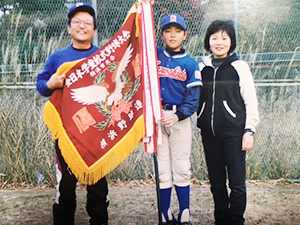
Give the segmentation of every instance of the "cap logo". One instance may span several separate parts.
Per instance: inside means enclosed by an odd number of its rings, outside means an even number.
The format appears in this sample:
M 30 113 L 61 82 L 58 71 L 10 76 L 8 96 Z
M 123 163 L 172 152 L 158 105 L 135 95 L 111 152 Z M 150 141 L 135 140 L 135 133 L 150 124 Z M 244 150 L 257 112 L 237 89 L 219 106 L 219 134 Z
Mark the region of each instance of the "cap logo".
M 83 3 L 82 2 L 78 2 L 77 4 L 76 2 L 76 7 L 84 6 L 83 5 Z
M 170 18 L 170 22 L 177 22 L 177 18 L 176 15 L 171 15 Z

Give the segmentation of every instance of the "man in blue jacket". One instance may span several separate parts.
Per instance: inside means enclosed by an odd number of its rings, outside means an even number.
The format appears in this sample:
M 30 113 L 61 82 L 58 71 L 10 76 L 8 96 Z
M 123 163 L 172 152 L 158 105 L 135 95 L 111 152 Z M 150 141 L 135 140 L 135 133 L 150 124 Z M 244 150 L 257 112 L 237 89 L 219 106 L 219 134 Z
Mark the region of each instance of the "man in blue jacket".
M 52 54 L 47 61 L 43 71 L 39 74 L 38 74 L 36 86 L 39 93 L 44 96 L 50 96 L 55 90 L 64 87 L 66 77 L 65 74 L 57 76 L 56 73 L 57 69 L 65 62 L 69 62 L 85 58 L 96 52 L 99 48 L 92 44 L 93 37 L 96 35 L 96 19 L 95 12 L 91 5 L 79 2 L 75 4 L 69 9 L 68 18 L 69 19 L 67 28 L 72 40 L 72 44 L 65 48 L 57 51 Z M 56 177 L 57 183 L 55 201 L 53 208 L 54 224 L 58 224 L 67 225 L 74 224 L 74 217 L 76 206 L 76 186 L 77 180 L 76 178 L 69 168 L 61 154 L 57 141 L 55 142 L 56 162 Z M 89 215 L 91 217 L 90 224 L 108 224 L 108 215 L 107 208 L 109 204 L 108 197 L 108 185 L 105 177 L 93 185 L 87 185 L 87 201 L 86 208 Z

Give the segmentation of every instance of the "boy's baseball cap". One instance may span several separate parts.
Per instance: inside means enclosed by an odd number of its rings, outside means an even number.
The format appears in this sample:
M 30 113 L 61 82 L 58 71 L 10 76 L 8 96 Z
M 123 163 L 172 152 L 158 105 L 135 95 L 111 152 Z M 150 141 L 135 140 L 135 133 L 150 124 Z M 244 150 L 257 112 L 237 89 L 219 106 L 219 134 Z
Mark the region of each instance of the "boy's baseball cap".
M 163 30 L 166 25 L 173 24 L 177 24 L 181 26 L 183 30 L 187 31 L 186 30 L 186 26 L 185 21 L 183 17 L 177 14 L 170 14 L 164 17 L 163 18 L 161 24 L 161 29 Z
M 90 4 L 82 2 L 77 2 L 79 3 L 75 3 L 69 10 L 68 17 L 70 19 L 78 12 L 86 12 L 90 14 L 94 19 L 96 19 L 95 14 L 95 12 L 93 8 Z

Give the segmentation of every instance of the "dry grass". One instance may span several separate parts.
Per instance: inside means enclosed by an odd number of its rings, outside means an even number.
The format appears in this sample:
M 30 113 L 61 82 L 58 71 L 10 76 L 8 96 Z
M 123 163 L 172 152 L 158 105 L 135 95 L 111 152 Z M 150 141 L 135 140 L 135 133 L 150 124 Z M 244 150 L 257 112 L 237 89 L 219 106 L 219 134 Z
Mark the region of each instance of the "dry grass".
M 34 183 L 37 181 L 36 177 L 38 173 L 42 173 L 50 183 L 54 182 L 53 171 L 53 148 L 50 134 L 42 119 L 42 109 L 43 102 L 37 99 L 37 94 L 31 90 L 11 91 L 1 90 L 0 117 L 0 131 L 1 137 L 0 141 L 1 149 L 0 156 L 1 164 L 0 169 L 1 173 L 5 174 L 7 182 Z
M 54 154 L 52 137 L 42 119 L 43 107 L 46 99 L 39 96 L 35 90 L 2 90 L 0 94 L 1 98 L 0 107 L 0 133 L 1 137 L 0 142 L 1 149 L 0 154 L 0 173 L 5 174 L 5 180 L 9 183 L 35 183 L 39 182 L 37 175 L 42 173 L 45 178 L 44 182 L 50 184 L 51 186 L 55 184 L 54 173 Z M 300 171 L 299 140 L 300 133 L 298 126 L 300 120 L 299 111 L 300 101 L 294 93 L 299 92 L 299 86 L 294 87 L 271 87 L 259 87 L 258 90 L 261 122 L 257 129 L 257 133 L 255 136 L 255 146 L 247 155 L 247 173 L 249 179 L 255 179 L 264 180 L 284 178 L 297 179 Z M 141 145 L 122 163 L 113 171 L 108 175 L 108 179 L 113 180 L 119 179 L 126 180 L 153 179 L 154 176 L 151 156 L 145 152 Z M 191 158 L 193 177 L 202 180 L 208 179 L 207 172 L 201 139 L 200 130 L 196 128 L 195 117 L 193 117 L 193 145 Z M 290 96 L 286 98 L 283 96 Z
M 50 54 L 59 49 L 67 45 L 71 41 L 64 38 L 65 31 L 62 31 L 60 35 L 56 37 L 46 38 L 46 33 L 40 32 L 37 34 L 33 34 L 33 27 L 29 27 L 25 32 L 24 30 L 24 35 L 20 37 L 18 34 L 20 29 L 20 25 L 25 16 L 20 13 L 16 14 L 12 14 L 10 18 L 10 27 L 7 32 L 6 39 L 1 42 L 1 52 L 2 56 L 1 67 L 2 74 L 0 78 L 0 82 L 11 82 L 34 81 L 38 72 L 42 70 L 43 64 L 48 58 Z M 32 74 L 28 71 L 30 66 L 35 66 L 34 70 L 35 74 Z M 30 76 L 25 76 L 29 73 L 30 73 Z M 27 71 L 24 75 L 23 71 Z

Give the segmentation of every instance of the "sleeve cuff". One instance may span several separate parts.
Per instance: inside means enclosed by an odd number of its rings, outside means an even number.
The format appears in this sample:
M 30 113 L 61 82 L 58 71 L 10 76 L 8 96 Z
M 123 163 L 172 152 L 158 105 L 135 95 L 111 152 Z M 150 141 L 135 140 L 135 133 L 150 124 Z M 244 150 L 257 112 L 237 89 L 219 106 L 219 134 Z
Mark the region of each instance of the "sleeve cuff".
M 177 110 L 175 113 L 178 117 L 180 122 L 182 120 L 185 119 L 184 114 Z

